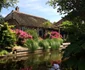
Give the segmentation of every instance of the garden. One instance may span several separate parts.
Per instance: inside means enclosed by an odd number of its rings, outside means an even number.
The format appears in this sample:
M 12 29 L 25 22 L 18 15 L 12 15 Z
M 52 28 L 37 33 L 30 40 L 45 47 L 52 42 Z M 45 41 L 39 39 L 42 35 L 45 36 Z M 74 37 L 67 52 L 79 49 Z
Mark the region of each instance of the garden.
M 10 53 L 12 54 L 13 53 L 12 49 L 15 47 L 20 47 L 18 46 L 22 47 L 27 48 L 29 49 L 31 53 L 34 53 L 37 49 L 42 48 L 42 51 L 48 51 L 49 48 L 51 51 L 54 50 L 59 50 L 60 45 L 64 42 L 63 41 L 62 37 L 57 31 L 53 31 L 49 32 L 44 35 L 44 38 L 39 37 L 36 30 L 34 29 L 28 29 L 24 31 L 19 29 L 14 29 L 14 25 L 9 25 L 7 24 L 9 23 L 5 22 L 1 24 L 0 25 L 0 56 L 6 55 Z

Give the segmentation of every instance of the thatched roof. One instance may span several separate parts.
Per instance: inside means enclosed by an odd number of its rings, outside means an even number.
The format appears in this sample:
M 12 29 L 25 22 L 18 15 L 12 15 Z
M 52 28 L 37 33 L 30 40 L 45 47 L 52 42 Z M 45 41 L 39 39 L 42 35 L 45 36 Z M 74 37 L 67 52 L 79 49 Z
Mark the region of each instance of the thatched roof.
M 64 20 L 65 19 L 62 19 L 57 22 L 54 22 L 54 27 L 57 28 L 61 28 L 61 25 Z
M 5 18 L 5 21 L 8 21 L 10 25 L 11 24 L 22 26 L 35 27 L 42 27 L 43 23 L 47 21 L 46 19 L 39 17 L 27 14 L 22 13 L 17 11 L 12 11 L 12 12 L 8 14 Z
M 57 23 L 56 21 L 54 25 L 59 26 L 61 23 L 62 25 L 63 19 L 59 20 Z

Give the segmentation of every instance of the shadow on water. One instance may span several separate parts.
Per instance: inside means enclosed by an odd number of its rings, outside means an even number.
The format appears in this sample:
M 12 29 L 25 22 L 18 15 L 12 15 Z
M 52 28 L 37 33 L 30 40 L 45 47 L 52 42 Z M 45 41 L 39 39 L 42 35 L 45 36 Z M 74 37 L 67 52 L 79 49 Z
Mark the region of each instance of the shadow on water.
M 60 53 L 57 51 L 53 51 L 49 53 L 47 53 L 35 54 L 31 54 L 27 56 L 19 57 L 8 57 L 1 59 L 0 60 L 0 70 L 49 70 L 47 69 L 51 67 L 51 63 L 52 61 L 61 60 L 61 55 L 62 57 L 61 53 Z

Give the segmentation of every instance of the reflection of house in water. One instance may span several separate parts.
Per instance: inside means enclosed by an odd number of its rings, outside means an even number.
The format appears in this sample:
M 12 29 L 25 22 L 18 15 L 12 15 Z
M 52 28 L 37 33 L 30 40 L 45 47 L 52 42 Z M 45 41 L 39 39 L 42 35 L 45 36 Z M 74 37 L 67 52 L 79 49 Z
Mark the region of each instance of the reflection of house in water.
M 26 14 L 19 12 L 19 8 L 17 7 L 16 6 L 15 11 L 13 11 L 10 13 L 5 17 L 5 21 L 9 21 L 7 22 L 11 25 L 15 25 L 16 28 L 24 30 L 28 28 L 31 29 L 36 29 L 39 35 L 39 36 L 43 37 L 46 29 L 50 29 L 49 28 L 45 28 L 43 27 L 43 23 L 46 23 L 44 22 L 49 21 L 43 18 L 31 15 L 27 14 Z

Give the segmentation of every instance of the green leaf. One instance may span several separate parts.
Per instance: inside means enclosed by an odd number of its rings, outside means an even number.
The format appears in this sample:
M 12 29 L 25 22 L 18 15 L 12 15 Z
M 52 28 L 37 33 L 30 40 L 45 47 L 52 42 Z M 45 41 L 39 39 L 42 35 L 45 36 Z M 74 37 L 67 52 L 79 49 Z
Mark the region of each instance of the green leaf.
M 78 63 L 78 70 L 85 70 L 85 57 L 82 56 L 82 59 L 81 57 Z

